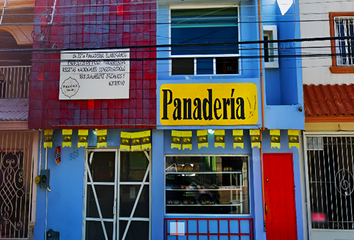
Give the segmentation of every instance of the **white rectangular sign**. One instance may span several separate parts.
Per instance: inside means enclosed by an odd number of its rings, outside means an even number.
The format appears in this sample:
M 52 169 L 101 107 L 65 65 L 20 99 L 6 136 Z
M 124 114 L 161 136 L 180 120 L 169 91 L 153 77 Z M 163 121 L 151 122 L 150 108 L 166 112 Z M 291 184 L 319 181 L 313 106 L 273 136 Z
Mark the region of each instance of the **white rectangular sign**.
M 129 49 L 121 49 L 117 50 L 98 50 L 76 51 L 61 51 L 60 74 L 59 99 L 62 100 L 98 99 L 129 99 L 130 68 L 130 54 Z

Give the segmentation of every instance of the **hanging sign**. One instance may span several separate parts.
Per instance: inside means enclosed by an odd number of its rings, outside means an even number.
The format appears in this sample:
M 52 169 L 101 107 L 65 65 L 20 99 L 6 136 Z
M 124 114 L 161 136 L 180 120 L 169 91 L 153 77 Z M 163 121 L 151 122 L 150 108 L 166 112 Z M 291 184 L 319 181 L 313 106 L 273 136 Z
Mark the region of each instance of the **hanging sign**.
M 176 148 L 180 150 L 182 149 L 183 150 L 188 149 L 192 150 L 192 131 L 182 131 L 172 130 L 171 133 L 171 149 Z
M 107 147 L 107 129 L 101 129 L 103 130 L 98 130 L 96 131 L 97 137 L 97 146 L 98 148 L 103 147 Z
M 256 130 L 250 130 L 251 146 L 251 148 L 254 148 L 256 145 L 259 149 L 261 144 L 260 135 L 261 133 L 259 129 L 254 129 Z
M 53 137 L 54 139 L 53 134 L 54 130 L 52 129 L 47 129 L 49 130 L 44 130 L 44 148 L 52 148 L 53 144 Z
M 207 147 L 208 149 L 208 130 L 204 129 L 206 130 L 197 130 L 198 145 L 198 149 L 200 149 L 202 147 Z
M 237 147 L 241 147 L 243 150 L 244 146 L 244 140 L 243 135 L 243 131 L 242 129 L 240 130 L 233 130 L 233 148 L 235 149 Z
M 61 162 L 61 148 L 59 145 L 56 149 L 55 154 L 55 161 L 58 166 Z
M 276 148 L 276 147 L 280 149 L 281 145 L 280 140 L 280 130 L 270 130 L 270 136 L 271 144 L 271 148 Z
M 121 132 L 120 150 L 123 151 L 143 151 L 150 150 L 151 148 L 151 132 L 152 131 L 148 130 L 147 131 L 133 132 Z
M 62 132 L 62 146 L 65 147 L 71 147 L 72 145 L 72 129 L 63 129 Z
M 294 146 L 299 149 L 299 130 L 288 130 L 288 135 L 289 149 Z
M 188 84 L 187 88 L 185 84 L 163 84 L 160 89 L 160 114 L 159 118 L 162 125 L 201 125 L 205 126 L 216 125 L 255 125 L 258 121 L 258 110 L 257 87 L 254 83 L 237 83 L 223 84 Z
M 214 133 L 214 140 L 215 148 L 220 147 L 225 148 L 225 130 L 215 130 Z
M 88 145 L 87 141 L 88 139 L 88 130 L 86 129 L 79 129 L 78 132 L 78 148 L 82 147 L 86 147 L 87 149 Z
M 130 67 L 130 54 L 129 49 L 121 49 L 117 50 L 96 50 L 74 51 L 61 51 L 60 72 L 59 99 L 64 100 L 93 99 L 129 99 Z

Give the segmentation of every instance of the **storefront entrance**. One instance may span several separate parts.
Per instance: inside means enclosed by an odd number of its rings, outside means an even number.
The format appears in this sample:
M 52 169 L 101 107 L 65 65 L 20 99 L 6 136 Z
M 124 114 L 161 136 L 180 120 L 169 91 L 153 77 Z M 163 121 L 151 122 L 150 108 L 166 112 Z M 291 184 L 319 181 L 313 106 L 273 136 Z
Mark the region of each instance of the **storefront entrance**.
M 267 234 L 267 239 L 278 240 L 286 239 L 291 240 L 297 240 L 296 210 L 295 207 L 295 195 L 294 178 L 292 154 L 286 153 L 275 153 L 273 154 L 264 154 L 264 181 L 266 221 Z
M 150 204 L 151 194 L 150 180 L 151 162 L 150 153 L 146 151 L 142 152 L 122 152 L 117 149 L 92 149 L 87 151 L 87 156 L 85 164 L 85 187 L 83 233 L 83 239 L 90 240 L 100 239 L 111 240 L 133 240 L 137 239 L 146 240 L 150 240 L 151 218 Z

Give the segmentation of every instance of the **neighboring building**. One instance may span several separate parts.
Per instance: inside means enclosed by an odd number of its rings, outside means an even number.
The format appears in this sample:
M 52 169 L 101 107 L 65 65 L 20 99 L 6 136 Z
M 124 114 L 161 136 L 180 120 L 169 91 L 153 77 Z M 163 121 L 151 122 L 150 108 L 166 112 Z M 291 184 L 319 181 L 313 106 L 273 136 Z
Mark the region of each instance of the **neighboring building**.
M 354 33 L 354 5 L 353 1 L 324 2 L 320 4 L 306 0 L 300 0 L 301 32 L 302 38 L 324 38 L 333 37 L 333 40 L 315 41 L 306 41 L 302 43 L 303 55 L 303 70 L 304 92 L 305 118 L 304 147 L 304 176 L 306 180 L 306 197 L 303 204 L 307 209 L 307 218 L 308 238 L 312 240 L 343 239 L 354 239 L 354 200 L 353 189 L 354 183 L 353 167 L 354 107 L 354 47 L 353 43 Z
M 25 49 L 32 48 L 32 42 L 31 33 L 33 29 L 34 9 L 34 1 L 6 1 L 2 0 L 0 3 L 0 79 L 0 239 L 33 239 L 33 227 L 35 220 L 35 207 L 32 206 L 35 202 L 36 189 L 32 187 L 32 177 L 36 172 L 36 162 L 38 147 L 38 132 L 29 130 L 28 125 L 28 116 L 29 90 L 31 75 L 31 51 L 25 51 Z
M 256 1 L 226 1 L 218 3 L 210 1 L 129 1 L 36 1 L 36 9 L 29 121 L 29 128 L 44 130 L 40 138 L 35 239 L 134 239 L 154 240 L 187 238 L 192 239 L 212 238 L 237 239 L 304 239 L 303 213 L 298 136 L 304 125 L 301 64 L 300 49 L 288 44 L 278 47 L 275 40 L 300 38 L 299 10 L 297 1 L 283 17 L 274 1 L 262 1 L 262 6 Z M 263 37 L 266 43 L 264 57 L 260 57 Z

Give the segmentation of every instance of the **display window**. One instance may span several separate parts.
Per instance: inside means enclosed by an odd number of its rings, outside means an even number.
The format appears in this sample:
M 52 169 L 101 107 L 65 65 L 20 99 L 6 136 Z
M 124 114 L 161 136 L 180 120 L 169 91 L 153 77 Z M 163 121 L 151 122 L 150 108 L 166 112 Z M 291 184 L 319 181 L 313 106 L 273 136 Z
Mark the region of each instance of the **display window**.
M 165 161 L 165 187 L 166 213 L 181 214 L 249 214 L 249 189 L 248 156 L 166 156 Z

